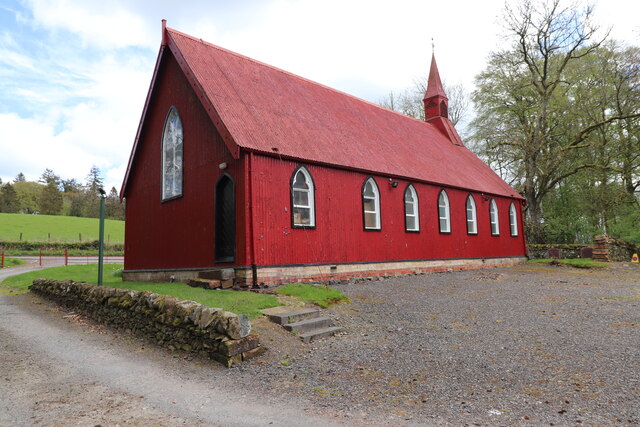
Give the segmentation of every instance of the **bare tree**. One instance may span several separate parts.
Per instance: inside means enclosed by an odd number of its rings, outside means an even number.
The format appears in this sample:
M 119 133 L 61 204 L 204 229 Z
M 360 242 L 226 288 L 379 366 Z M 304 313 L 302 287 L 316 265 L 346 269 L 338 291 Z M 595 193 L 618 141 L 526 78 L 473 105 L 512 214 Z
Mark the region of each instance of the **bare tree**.
M 405 89 L 401 94 L 396 94 L 392 91 L 384 98 L 378 102 L 381 106 L 420 120 L 425 120 L 424 111 L 423 98 L 427 88 L 428 76 L 424 76 L 414 80 L 412 87 Z M 443 85 L 449 101 L 449 118 L 455 127 L 459 123 L 463 123 L 468 116 L 470 108 L 470 98 L 469 94 L 461 83 L 458 83 L 450 86 L 444 81 Z
M 499 158 L 501 163 L 508 166 L 513 179 L 526 199 L 530 230 L 530 242 L 544 241 L 542 200 L 547 193 L 566 178 L 584 169 L 598 166 L 589 162 L 579 161 L 579 150 L 590 148 L 592 134 L 609 123 L 639 116 L 636 112 L 628 114 L 612 114 L 593 120 L 572 121 L 569 117 L 574 100 L 566 93 L 576 85 L 581 76 L 571 75 L 567 72 L 573 64 L 589 60 L 608 35 L 597 36 L 599 29 L 592 21 L 593 7 L 556 0 L 543 1 L 523 0 L 515 7 L 505 7 L 506 38 L 512 42 L 510 49 L 492 53 L 487 69 L 477 77 L 478 88 L 474 93 L 474 102 L 479 115 L 473 123 L 475 139 L 481 142 L 489 159 Z

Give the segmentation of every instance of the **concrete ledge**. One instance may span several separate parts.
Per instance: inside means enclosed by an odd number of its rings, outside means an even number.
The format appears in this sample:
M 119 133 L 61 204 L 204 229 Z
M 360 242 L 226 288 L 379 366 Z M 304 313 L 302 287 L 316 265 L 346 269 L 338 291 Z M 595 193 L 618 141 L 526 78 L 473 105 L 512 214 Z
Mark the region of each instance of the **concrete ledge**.
M 507 257 L 503 258 L 463 259 L 409 261 L 326 265 L 257 267 L 257 281 L 259 285 L 269 285 L 296 282 L 319 282 L 357 278 L 417 274 L 423 273 L 512 266 L 526 262 L 527 257 Z M 242 270 L 237 269 L 236 282 L 250 287 L 253 282 L 252 272 L 250 269 Z
M 282 284 L 296 282 L 323 282 L 356 278 L 417 274 L 423 273 L 512 266 L 526 262 L 528 258 L 523 257 L 468 258 L 433 260 L 416 260 L 381 262 L 366 262 L 335 264 L 290 265 L 278 266 L 256 266 L 256 282 L 260 286 Z M 193 269 L 183 270 L 153 270 L 123 271 L 123 281 L 170 281 L 172 275 L 176 281 L 186 282 L 198 276 L 199 270 Z M 244 267 L 235 267 L 235 285 L 250 287 L 254 285 L 253 270 L 249 265 Z

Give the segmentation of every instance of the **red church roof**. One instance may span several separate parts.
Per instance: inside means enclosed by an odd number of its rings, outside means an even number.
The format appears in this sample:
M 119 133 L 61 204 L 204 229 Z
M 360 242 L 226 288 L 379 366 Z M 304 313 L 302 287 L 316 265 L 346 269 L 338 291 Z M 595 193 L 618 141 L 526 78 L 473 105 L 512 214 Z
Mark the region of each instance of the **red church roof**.
M 450 139 L 453 126 L 444 129 L 436 124 L 411 118 L 260 62 L 197 39 L 167 27 L 163 40 L 180 65 L 234 157 L 238 158 L 240 150 L 274 154 L 287 158 L 370 172 L 376 174 L 467 189 L 498 195 L 520 198 L 520 195 L 463 145 L 455 145 Z M 134 144 L 130 168 L 136 148 Z

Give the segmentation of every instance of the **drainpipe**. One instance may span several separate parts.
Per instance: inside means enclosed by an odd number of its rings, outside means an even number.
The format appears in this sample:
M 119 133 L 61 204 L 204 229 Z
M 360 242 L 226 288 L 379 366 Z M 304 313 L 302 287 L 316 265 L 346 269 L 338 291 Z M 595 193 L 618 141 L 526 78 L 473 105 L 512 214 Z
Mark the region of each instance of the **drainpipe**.
M 257 268 L 255 254 L 254 224 L 253 197 L 253 175 L 252 166 L 253 152 L 249 151 L 248 154 L 248 163 L 249 205 L 249 230 L 250 252 L 251 260 L 252 280 L 252 284 L 254 288 L 258 286 L 257 275 Z

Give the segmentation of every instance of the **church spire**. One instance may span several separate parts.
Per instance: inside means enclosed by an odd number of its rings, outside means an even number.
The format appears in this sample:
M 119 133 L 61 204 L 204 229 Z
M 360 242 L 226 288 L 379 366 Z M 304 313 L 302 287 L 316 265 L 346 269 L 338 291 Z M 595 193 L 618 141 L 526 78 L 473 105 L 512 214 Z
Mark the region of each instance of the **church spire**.
M 441 81 L 435 58 L 435 54 L 432 54 L 432 58 L 431 63 L 427 88 L 423 100 L 425 112 L 425 120 L 429 120 L 435 117 L 441 117 L 448 118 L 448 100 Z

